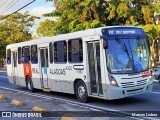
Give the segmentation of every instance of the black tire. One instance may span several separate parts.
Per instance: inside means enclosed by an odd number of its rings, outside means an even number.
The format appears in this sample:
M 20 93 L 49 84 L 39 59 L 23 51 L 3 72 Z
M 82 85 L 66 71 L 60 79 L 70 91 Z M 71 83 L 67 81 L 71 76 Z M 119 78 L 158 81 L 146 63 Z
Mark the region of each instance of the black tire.
M 81 102 L 85 102 L 83 103 L 87 102 L 88 98 L 87 88 L 84 82 L 80 80 L 76 83 L 75 90 L 76 95 L 77 99 Z
M 33 86 L 32 80 L 29 75 L 26 79 L 26 85 L 27 89 L 31 92 L 35 92 L 33 91 L 35 90 Z

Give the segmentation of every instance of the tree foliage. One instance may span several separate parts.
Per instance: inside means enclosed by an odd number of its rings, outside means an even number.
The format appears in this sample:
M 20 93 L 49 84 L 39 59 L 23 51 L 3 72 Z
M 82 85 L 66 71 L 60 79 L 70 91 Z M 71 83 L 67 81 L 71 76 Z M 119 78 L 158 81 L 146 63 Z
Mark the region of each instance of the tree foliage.
M 47 19 L 43 22 L 41 22 L 37 29 L 37 32 L 38 36 L 54 36 L 55 34 L 54 35 L 55 30 L 54 25 L 55 27 L 55 22 L 53 20 L 49 20 Z
M 158 54 L 160 54 L 155 52 L 157 51 L 155 50 L 159 48 L 154 49 L 156 48 L 154 47 L 157 47 L 158 41 L 160 40 L 160 25 L 148 24 L 147 25 L 141 26 L 145 31 L 149 38 L 151 45 L 151 53 L 152 59 L 151 57 L 152 63 L 153 64 L 151 65 L 156 66 L 158 61 L 157 60 Z
M 38 18 L 37 17 L 29 15 L 28 12 L 26 12 L 23 14 L 17 13 L 10 16 L 5 19 L 0 21 L 0 45 L 1 51 L 4 51 L 5 51 L 6 46 L 9 44 L 21 42 L 30 40 L 32 38 L 32 34 L 30 30 L 30 29 L 34 24 L 34 20 Z M 5 17 L 6 16 L 0 16 L 1 19 Z M 4 52 L 3 53 L 3 54 L 0 55 L 4 57 L 5 53 L 4 55 Z M 0 52 L 1 54 L 3 52 Z
M 59 34 L 67 33 L 90 28 L 94 28 L 103 26 L 118 25 L 137 25 L 137 24 L 141 25 L 150 24 L 154 24 L 155 22 L 154 15 L 154 11 L 159 11 L 159 7 L 160 8 L 158 3 L 153 4 L 152 0 L 118 0 L 120 1 L 114 0 L 54 0 L 54 4 L 56 8 L 57 9 L 52 12 L 53 13 L 45 14 L 45 16 L 57 16 L 59 17 L 56 23 L 55 28 L 56 33 Z M 157 2 L 156 0 L 154 1 Z

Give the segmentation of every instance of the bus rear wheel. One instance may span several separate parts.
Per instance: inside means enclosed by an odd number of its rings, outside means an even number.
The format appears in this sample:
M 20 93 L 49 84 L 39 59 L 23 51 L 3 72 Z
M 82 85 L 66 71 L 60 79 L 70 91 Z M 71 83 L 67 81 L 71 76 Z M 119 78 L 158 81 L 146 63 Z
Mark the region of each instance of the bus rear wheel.
M 32 79 L 28 76 L 26 80 L 26 85 L 27 89 L 31 92 L 34 92 L 34 87 L 33 86 Z
M 75 90 L 77 99 L 81 102 L 87 102 L 88 98 L 87 88 L 84 82 L 80 80 L 80 82 L 79 80 L 76 84 L 76 89 Z

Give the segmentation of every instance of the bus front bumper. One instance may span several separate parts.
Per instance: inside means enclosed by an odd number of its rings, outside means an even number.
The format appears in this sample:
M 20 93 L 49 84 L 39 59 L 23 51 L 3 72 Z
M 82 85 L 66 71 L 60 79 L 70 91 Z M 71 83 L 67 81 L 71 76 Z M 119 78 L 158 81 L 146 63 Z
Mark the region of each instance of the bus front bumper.
M 145 92 L 149 92 L 152 91 L 152 84 L 153 86 L 152 82 L 149 82 L 149 83 L 145 85 L 139 86 L 129 88 L 115 87 L 117 86 L 108 85 L 107 98 L 109 100 L 117 99 L 131 96 L 141 94 Z

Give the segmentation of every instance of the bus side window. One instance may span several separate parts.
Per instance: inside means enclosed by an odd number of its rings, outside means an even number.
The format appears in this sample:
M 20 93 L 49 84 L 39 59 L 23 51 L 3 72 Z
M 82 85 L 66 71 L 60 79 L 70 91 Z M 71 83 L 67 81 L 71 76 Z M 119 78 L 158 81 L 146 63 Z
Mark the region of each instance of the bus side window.
M 67 48 L 66 41 L 62 41 L 58 42 L 54 42 L 54 61 L 57 62 L 64 62 L 62 63 L 67 62 Z
M 32 45 L 31 48 L 31 63 L 33 64 L 37 64 L 38 62 L 38 58 L 37 45 Z
M 50 59 L 50 63 L 53 63 L 53 46 L 51 41 L 49 44 L 49 53 Z
M 69 62 L 74 63 L 79 63 L 83 61 L 83 50 L 82 39 L 71 39 L 73 40 L 69 40 L 68 43 L 68 56 Z
M 7 52 L 7 64 L 11 64 L 11 49 L 8 49 Z
M 18 47 L 18 64 L 21 64 L 22 53 L 21 52 L 21 47 Z
M 26 47 L 22 47 L 22 58 L 21 59 L 22 63 L 30 63 L 30 46 L 24 46 Z

